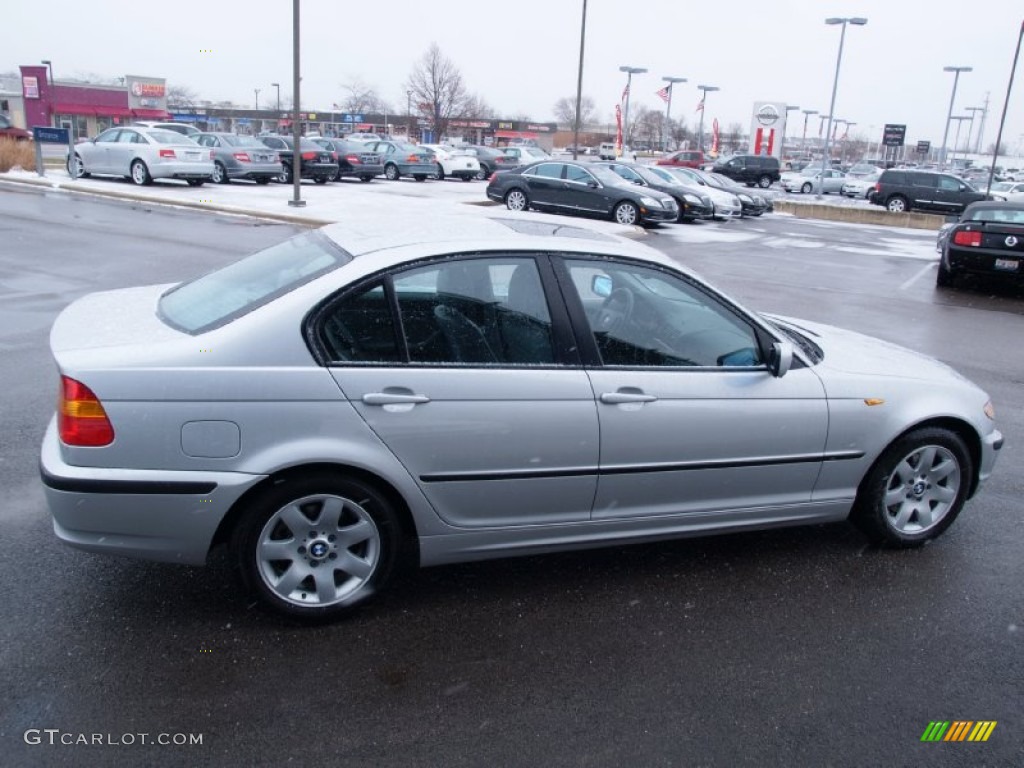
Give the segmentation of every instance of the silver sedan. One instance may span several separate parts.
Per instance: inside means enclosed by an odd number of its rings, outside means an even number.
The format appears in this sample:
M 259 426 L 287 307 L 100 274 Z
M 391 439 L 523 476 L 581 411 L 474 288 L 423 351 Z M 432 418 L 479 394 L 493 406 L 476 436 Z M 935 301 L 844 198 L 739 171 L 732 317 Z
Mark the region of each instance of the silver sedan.
M 201 147 L 194 141 L 174 131 L 164 129 L 131 126 L 110 128 L 94 138 L 75 145 L 74 154 L 67 159 L 68 172 L 76 176 L 113 175 L 128 178 L 138 185 L 149 185 L 156 179 L 180 179 L 192 186 L 200 186 L 214 175 L 214 164 L 211 149 Z
M 841 171 L 830 169 L 823 170 L 819 167 L 806 167 L 798 172 L 788 172 L 781 177 L 781 185 L 787 192 L 818 193 L 826 194 L 833 193 L 840 194 L 847 175 Z
M 912 351 L 838 328 L 750 312 L 659 253 L 635 242 L 557 223 L 457 216 L 377 226 L 365 220 L 308 232 L 195 280 L 86 295 L 60 313 L 49 338 L 59 375 L 59 405 L 41 446 L 41 478 L 59 539 L 84 550 L 200 565 L 216 544 L 229 544 L 246 586 L 267 607 L 292 617 L 313 620 L 338 617 L 384 588 L 400 564 L 429 565 L 716 533 L 851 519 L 874 542 L 899 548 L 920 545 L 945 531 L 992 471 L 1003 442 L 988 395 L 949 367 Z

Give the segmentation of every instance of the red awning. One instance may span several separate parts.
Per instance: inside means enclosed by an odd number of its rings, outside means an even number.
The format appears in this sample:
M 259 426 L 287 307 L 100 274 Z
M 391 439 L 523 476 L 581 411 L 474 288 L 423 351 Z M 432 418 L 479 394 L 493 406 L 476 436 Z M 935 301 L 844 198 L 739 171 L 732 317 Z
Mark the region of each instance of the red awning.
M 96 115 L 96 110 L 95 106 L 78 104 L 57 102 L 51 105 L 51 113 L 56 114 L 79 115 Z
M 97 106 L 94 108 L 96 114 L 101 116 L 122 117 L 129 117 L 133 114 L 129 108 L 113 106 Z
M 132 109 L 130 113 L 137 118 L 152 119 L 167 119 L 171 117 L 170 113 L 166 112 L 165 110 L 151 109 Z
M 495 136 L 499 138 L 514 138 L 535 139 L 539 136 L 537 133 L 524 131 L 502 130 L 495 131 Z

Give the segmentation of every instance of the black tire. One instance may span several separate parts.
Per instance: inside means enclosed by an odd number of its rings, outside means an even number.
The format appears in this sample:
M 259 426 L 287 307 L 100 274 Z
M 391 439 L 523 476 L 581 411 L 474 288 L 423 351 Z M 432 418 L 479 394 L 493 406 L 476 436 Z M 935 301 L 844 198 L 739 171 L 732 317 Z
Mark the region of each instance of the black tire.
M 372 181 L 374 177 L 372 176 L 364 175 L 359 177 L 360 181 L 360 182 L 365 183 L 371 182 Z
M 400 172 L 397 166 L 394 163 L 385 164 L 384 174 L 387 179 L 391 181 L 400 180 Z
M 767 175 L 761 175 L 757 181 L 758 186 L 763 189 L 766 189 L 770 187 L 772 182 L 771 178 Z
M 269 184 L 272 179 L 268 177 L 257 177 L 255 180 L 256 184 L 263 185 Z
M 488 180 L 493 173 L 487 166 L 481 165 L 480 169 L 476 175 L 477 179 L 482 180 Z
M 944 288 L 953 286 L 957 275 L 950 269 L 945 266 L 940 259 L 936 275 L 936 286 Z
M 314 182 L 319 185 L 326 184 L 330 180 L 329 177 L 323 176 L 318 176 L 314 178 Z
M 938 536 L 951 525 L 961 510 L 973 481 L 974 471 L 971 456 L 962 438 L 948 429 L 936 427 L 924 427 L 912 431 L 895 440 L 879 457 L 861 482 L 851 516 L 852 520 L 875 545 L 906 548 L 918 546 Z M 939 495 L 949 497 L 937 501 Z
M 614 208 L 612 212 L 612 219 L 617 223 L 625 225 L 639 225 L 642 223 L 639 209 L 637 205 L 630 201 L 620 201 Z
M 904 213 L 909 211 L 909 207 L 907 199 L 901 195 L 892 195 L 886 202 L 886 208 L 889 212 L 898 213 Z
M 80 156 L 76 153 L 74 157 L 78 162 L 79 171 L 76 178 L 89 178 L 91 174 L 83 170 L 84 166 Z M 69 175 L 73 175 L 71 165 L 72 161 L 70 156 L 65 164 Z
M 443 181 L 446 177 L 443 167 L 441 163 L 437 163 L 437 173 L 436 175 L 437 179 Z
M 426 174 L 414 174 L 413 177 L 416 182 L 423 182 L 426 180 L 427 176 Z
M 805 194 L 809 194 L 813 188 L 812 184 L 809 182 L 805 182 L 801 188 L 801 192 Z
M 282 183 L 289 184 L 293 183 L 294 177 L 291 165 L 288 163 L 282 163 L 282 172 L 280 177 L 279 177 Z
M 524 190 L 517 187 L 510 190 L 505 194 L 504 201 L 508 210 L 517 211 L 525 211 L 529 209 L 530 205 L 529 197 Z
M 278 614 L 308 622 L 321 622 L 336 619 L 352 611 L 383 589 L 394 572 L 401 551 L 402 533 L 400 521 L 387 497 L 371 485 L 327 471 L 318 471 L 277 481 L 253 501 L 232 532 L 232 553 L 244 585 L 265 607 Z M 269 549 L 283 557 L 272 559 Z M 336 514 L 337 522 L 325 520 Z
M 460 179 L 464 182 L 468 182 L 472 181 L 474 177 L 469 175 L 462 175 Z
M 152 177 L 145 163 L 141 160 L 137 159 L 131 163 L 130 170 L 130 178 L 137 186 L 147 186 L 153 183 Z
M 230 183 L 230 178 L 224 165 L 217 160 L 214 164 L 214 172 L 211 178 L 211 182 L 219 184 L 226 184 Z
M 204 179 L 187 179 L 186 182 L 191 187 L 200 187 L 204 185 L 205 181 Z

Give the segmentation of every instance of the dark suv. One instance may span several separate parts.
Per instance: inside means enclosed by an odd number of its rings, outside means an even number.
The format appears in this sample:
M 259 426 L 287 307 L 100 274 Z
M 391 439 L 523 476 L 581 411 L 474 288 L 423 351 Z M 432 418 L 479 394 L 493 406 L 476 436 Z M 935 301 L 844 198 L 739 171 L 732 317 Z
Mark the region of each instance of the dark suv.
M 902 169 L 888 169 L 881 174 L 869 199 L 873 204 L 884 206 L 889 211 L 898 213 L 915 210 L 949 213 L 960 213 L 970 203 L 992 199 L 968 183 L 950 174 L 933 172 Z
M 720 159 L 713 166 L 713 172 L 749 186 L 756 184 L 762 188 L 767 188 L 774 182 L 778 182 L 781 178 L 779 158 L 768 155 L 739 154 Z

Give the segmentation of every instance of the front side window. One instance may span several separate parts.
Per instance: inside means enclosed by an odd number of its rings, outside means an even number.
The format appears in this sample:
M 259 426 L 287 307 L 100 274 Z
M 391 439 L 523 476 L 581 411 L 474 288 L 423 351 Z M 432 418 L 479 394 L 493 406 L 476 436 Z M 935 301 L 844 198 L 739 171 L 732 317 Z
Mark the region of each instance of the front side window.
M 646 266 L 602 260 L 571 260 L 566 262 L 574 286 L 583 305 L 590 329 L 604 365 L 631 367 L 757 367 L 764 363 L 754 327 L 744 318 L 717 298 L 678 276 Z
M 626 180 L 632 182 L 638 182 L 642 183 L 643 180 L 639 174 L 626 166 L 618 165 L 612 165 L 611 168 L 617 175 Z
M 586 184 L 595 180 L 592 174 L 582 167 L 570 165 L 566 167 L 566 179 L 573 182 Z

